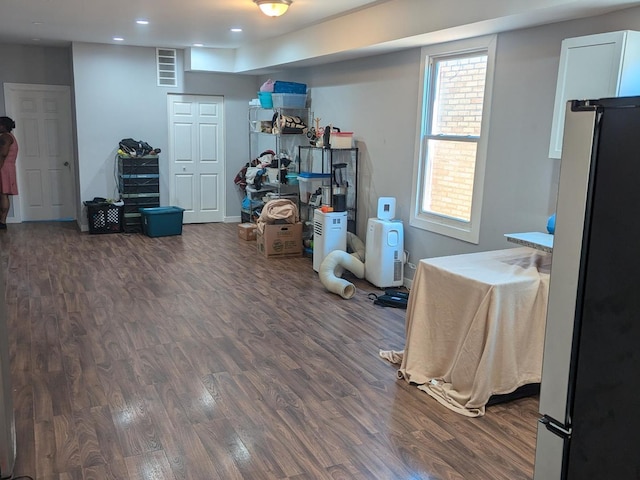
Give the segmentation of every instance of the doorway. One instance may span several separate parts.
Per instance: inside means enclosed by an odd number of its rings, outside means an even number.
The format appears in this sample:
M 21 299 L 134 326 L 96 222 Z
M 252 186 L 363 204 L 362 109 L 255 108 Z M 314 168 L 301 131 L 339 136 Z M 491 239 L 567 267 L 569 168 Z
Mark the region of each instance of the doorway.
M 184 223 L 224 222 L 225 176 L 224 111 L 224 98 L 220 96 L 209 96 L 168 94 L 169 133 L 169 166 L 170 172 L 169 189 L 170 203 L 185 209 L 183 217 Z
M 76 220 L 74 161 L 71 112 L 70 87 L 64 86 L 4 83 L 4 91 L 6 115 L 12 118 L 16 124 L 14 133 L 19 146 L 17 166 L 18 187 L 19 195 L 13 197 L 12 208 L 8 221 L 12 222 L 54 220 Z

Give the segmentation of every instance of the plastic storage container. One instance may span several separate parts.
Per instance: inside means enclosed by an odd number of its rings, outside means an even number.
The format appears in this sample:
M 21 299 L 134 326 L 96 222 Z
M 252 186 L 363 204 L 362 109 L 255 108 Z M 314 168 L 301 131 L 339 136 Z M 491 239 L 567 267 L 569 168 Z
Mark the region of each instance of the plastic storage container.
M 258 96 L 260 103 L 261 107 L 266 109 L 273 108 L 272 92 L 258 92 Z
M 347 149 L 353 147 L 353 132 L 332 132 L 330 136 L 330 142 L 331 148 L 340 149 Z
M 306 104 L 306 94 L 278 93 L 272 93 L 272 100 L 273 108 L 305 108 Z
M 300 193 L 300 201 L 304 203 L 309 203 L 311 195 L 313 195 L 323 185 L 330 185 L 331 181 L 331 174 L 318 174 L 314 173 L 300 172 L 298 176 L 299 189 Z
M 173 206 L 168 207 L 140 208 L 142 220 L 143 232 L 150 237 L 155 237 L 177 235 L 182 235 L 182 230 L 183 216 L 184 208 Z
M 303 94 L 307 94 L 307 85 L 303 83 L 290 82 L 280 81 L 275 81 L 274 85 L 274 89 L 273 93 L 284 93 Z

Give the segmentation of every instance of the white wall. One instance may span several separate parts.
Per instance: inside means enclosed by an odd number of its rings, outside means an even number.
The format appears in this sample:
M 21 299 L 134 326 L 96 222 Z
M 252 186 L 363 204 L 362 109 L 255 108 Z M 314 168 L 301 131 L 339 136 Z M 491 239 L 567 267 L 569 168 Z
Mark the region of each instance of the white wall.
M 119 140 L 129 137 L 146 141 L 152 146 L 161 148 L 160 160 L 161 190 L 160 205 L 169 205 L 168 129 L 166 95 L 171 93 L 221 95 L 225 97 L 227 171 L 226 188 L 227 217 L 240 217 L 240 199 L 233 183 L 234 176 L 248 160 L 248 130 L 247 111 L 249 99 L 254 97 L 257 90 L 257 79 L 252 76 L 222 74 L 182 73 L 182 51 L 178 51 L 178 87 L 156 87 L 156 48 L 115 46 L 91 44 L 73 44 L 73 61 L 77 123 L 80 191 L 81 200 L 89 200 L 96 196 L 111 198 L 117 196 L 114 172 L 114 160 Z M 86 227 L 86 219 L 84 214 L 81 221 Z
M 86 201 L 96 197 L 117 198 L 117 190 L 114 171 L 116 151 L 120 140 L 129 137 L 144 141 L 167 152 L 167 120 L 166 95 L 171 92 L 180 94 L 183 83 L 182 73 L 178 77 L 178 88 L 156 87 L 156 48 L 118 46 L 74 43 L 72 49 L 78 146 L 79 201 Z M 168 171 L 168 163 L 165 155 L 160 155 L 161 184 L 161 204 L 168 205 L 168 187 L 166 182 Z M 84 229 L 87 223 L 85 214 L 80 218 Z M 179 57 L 179 73 L 181 68 Z
M 392 54 L 333 64 L 312 69 L 308 71 L 314 117 L 319 117 L 321 126 L 332 125 L 344 131 L 353 131 L 356 145 L 359 149 L 358 220 L 357 234 L 364 240 L 367 218 L 375 216 L 378 196 L 390 196 L 398 198 L 397 218 L 408 218 L 409 204 L 402 197 L 411 193 L 413 146 L 415 139 L 415 131 L 418 91 L 418 68 L 420 63 L 419 50 L 413 49 Z
M 640 28 L 640 7 L 603 16 L 566 22 L 500 34 L 498 40 L 485 182 L 480 243 L 475 245 L 409 226 L 409 221 L 418 99 L 420 94 L 419 75 L 420 53 L 419 49 L 270 75 L 275 79 L 302 81 L 310 86 L 313 114 L 322 118 L 321 125 L 331 123 L 348 131 L 353 130 L 360 151 L 359 218 L 358 234 L 364 238 L 366 217 L 375 216 L 378 196 L 393 196 L 397 198 L 397 217 L 405 222 L 405 247 L 413 261 L 423 258 L 512 247 L 503 237 L 503 233 L 521 231 L 545 231 L 548 216 L 554 211 L 560 160 L 548 159 L 548 150 L 561 40 L 565 38 L 609 31 Z M 405 276 L 412 277 L 414 272 L 406 271 Z
M 69 48 L 57 47 L 39 47 L 19 45 L 10 45 L 0 44 L 0 85 L 4 83 L 23 83 L 71 86 L 72 82 L 71 75 L 71 60 Z M 5 113 L 4 92 L 0 87 L 0 112 L 3 117 Z

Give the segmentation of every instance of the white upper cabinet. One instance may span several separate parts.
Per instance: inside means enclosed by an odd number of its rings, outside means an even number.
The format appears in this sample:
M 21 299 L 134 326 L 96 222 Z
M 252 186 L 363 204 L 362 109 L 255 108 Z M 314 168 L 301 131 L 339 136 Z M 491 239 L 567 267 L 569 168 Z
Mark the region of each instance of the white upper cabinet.
M 640 95 L 640 32 L 632 31 L 620 31 L 566 39 L 562 43 L 549 153 L 549 158 L 561 158 L 566 101 L 573 100 L 596 99 L 610 97 Z

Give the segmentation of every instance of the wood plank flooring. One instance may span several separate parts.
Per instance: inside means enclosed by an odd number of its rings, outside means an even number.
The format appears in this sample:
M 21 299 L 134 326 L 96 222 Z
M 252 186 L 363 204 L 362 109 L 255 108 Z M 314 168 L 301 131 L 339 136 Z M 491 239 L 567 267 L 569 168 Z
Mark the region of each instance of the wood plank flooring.
M 88 235 L 67 222 L 12 225 L 0 235 L 0 260 L 7 273 L 10 354 L 17 429 L 18 456 L 15 475 L 30 475 L 38 480 L 81 480 L 380 479 L 469 479 L 514 480 L 531 478 L 534 458 L 537 396 L 489 407 L 484 418 L 466 418 L 444 408 L 426 394 L 396 378 L 396 368 L 378 358 L 379 349 L 403 349 L 405 311 L 374 306 L 366 294 L 377 290 L 365 281 L 355 280 L 357 295 L 349 301 L 324 290 L 309 258 L 267 260 L 257 254 L 255 244 L 238 239 L 236 224 L 185 225 L 182 236 L 151 238 L 138 234 Z

